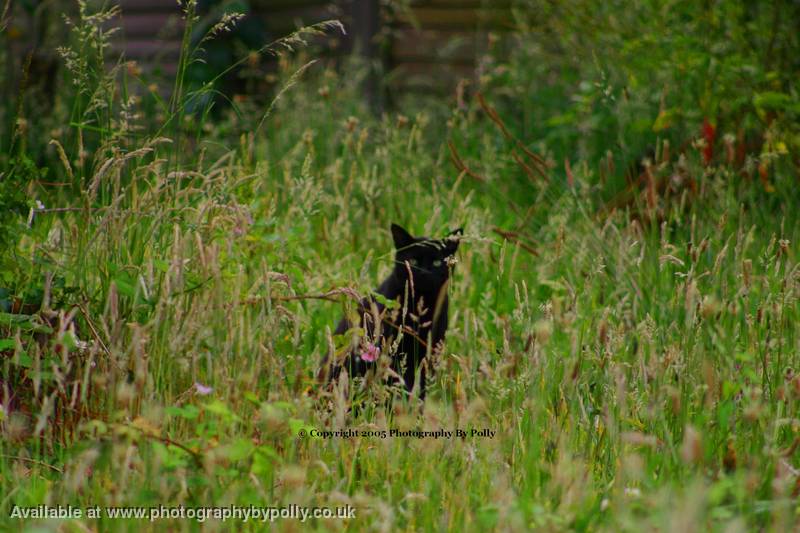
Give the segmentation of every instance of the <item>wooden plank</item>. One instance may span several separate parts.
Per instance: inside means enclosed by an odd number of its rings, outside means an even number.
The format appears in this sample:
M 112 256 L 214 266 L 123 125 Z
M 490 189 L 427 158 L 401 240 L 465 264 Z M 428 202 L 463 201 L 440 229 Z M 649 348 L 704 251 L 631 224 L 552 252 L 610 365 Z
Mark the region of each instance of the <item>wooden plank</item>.
M 476 75 L 476 69 L 462 65 L 446 65 L 427 63 L 409 63 L 399 65 L 391 71 L 387 78 L 388 85 L 396 90 L 406 87 L 429 88 L 443 88 L 447 90 L 453 88 L 461 79 L 474 79 Z
M 119 4 L 124 14 L 138 12 L 168 12 L 181 13 L 182 11 L 176 0 L 119 0 Z
M 113 19 L 111 24 L 121 28 L 124 36 L 129 39 L 142 38 L 148 37 L 153 38 L 159 37 L 163 38 L 168 37 L 181 36 L 185 22 L 175 13 L 164 12 L 129 14 L 122 17 Z
M 474 63 L 476 56 L 487 48 L 488 36 L 486 32 L 465 32 L 450 30 L 419 30 L 412 28 L 401 28 L 393 32 L 391 55 L 395 62 L 450 62 L 464 64 Z
M 512 12 L 506 9 L 482 8 L 476 9 L 429 7 L 420 7 L 411 9 L 411 14 L 401 12 L 397 14 L 395 24 L 418 25 L 423 28 L 454 29 L 467 29 L 480 27 L 489 28 L 511 28 L 515 24 Z
M 271 12 L 272 11 L 290 8 L 300 8 L 326 6 L 333 4 L 333 2 L 322 0 L 253 0 L 252 4 L 254 11 L 265 13 Z
M 512 8 L 514 4 L 514 0 L 411 0 L 408 4 L 412 7 L 434 7 L 457 8 L 468 9 L 491 8 L 499 8 L 508 9 Z
M 259 12 L 259 17 L 267 30 L 274 37 L 280 37 L 296 31 L 297 29 L 330 19 L 337 18 L 331 11 L 328 6 L 315 7 L 296 9 L 289 9 L 273 12 Z

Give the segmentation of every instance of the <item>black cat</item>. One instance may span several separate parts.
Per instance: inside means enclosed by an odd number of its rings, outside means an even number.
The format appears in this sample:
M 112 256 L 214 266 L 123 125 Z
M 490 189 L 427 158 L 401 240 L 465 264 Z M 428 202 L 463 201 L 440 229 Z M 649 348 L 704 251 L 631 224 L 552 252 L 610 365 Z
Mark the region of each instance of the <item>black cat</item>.
M 420 374 L 419 397 L 424 401 L 426 376 L 425 367 L 422 363 L 429 351 L 440 349 L 448 324 L 448 307 L 447 286 L 462 232 L 460 228 L 450 233 L 445 239 L 435 240 L 424 237 L 413 237 L 402 227 L 392 223 L 391 230 L 396 250 L 393 271 L 376 292 L 389 307 L 373 296 L 362 299 L 359 305 L 359 323 L 355 325 L 364 329 L 364 335 L 341 361 L 325 356 L 318 379 L 325 382 L 337 381 L 342 371 L 347 371 L 351 377 L 363 376 L 371 369 L 376 367 L 381 354 L 389 354 L 396 383 L 401 378 L 407 392 L 413 392 L 417 370 Z M 334 331 L 336 335 L 344 334 L 354 326 L 345 316 Z

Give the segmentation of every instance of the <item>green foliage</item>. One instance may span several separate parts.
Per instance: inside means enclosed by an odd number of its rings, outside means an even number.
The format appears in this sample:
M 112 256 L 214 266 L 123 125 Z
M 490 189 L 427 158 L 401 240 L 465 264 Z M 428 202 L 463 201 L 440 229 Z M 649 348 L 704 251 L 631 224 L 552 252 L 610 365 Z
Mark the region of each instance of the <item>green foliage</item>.
M 518 19 L 521 31 L 511 38 L 509 61 L 487 64 L 487 81 L 506 101 L 504 116 L 522 139 L 545 146 L 559 164 L 565 158 L 586 160 L 594 165 L 610 152 L 619 165 L 629 165 L 652 157 L 658 139 L 669 139 L 678 148 L 699 135 L 705 120 L 718 130 L 717 143 L 726 135 L 749 144 L 747 151 L 756 157 L 763 143 L 765 153 L 778 141 L 794 151 L 800 150 L 797 122 L 798 87 L 797 83 L 799 39 L 794 23 L 800 14 L 797 2 L 743 2 L 734 0 L 715 2 L 595 2 L 580 0 L 543 4 L 534 0 L 519 2 Z
M 20 227 L 24 225 L 24 221 L 31 209 L 38 206 L 30 199 L 27 190 L 29 184 L 45 178 L 47 174 L 47 168 L 38 168 L 32 160 L 23 154 L 10 159 L 5 171 L 0 177 L 0 212 L 5 213 L 0 222 L 0 249 L 6 249 L 16 243 L 20 234 Z

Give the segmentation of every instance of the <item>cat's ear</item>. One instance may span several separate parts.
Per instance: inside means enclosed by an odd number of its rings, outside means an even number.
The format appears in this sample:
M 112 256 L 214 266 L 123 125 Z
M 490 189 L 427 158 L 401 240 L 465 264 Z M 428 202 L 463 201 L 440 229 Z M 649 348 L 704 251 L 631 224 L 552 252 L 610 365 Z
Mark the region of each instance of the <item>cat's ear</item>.
M 462 227 L 450 232 L 445 239 L 447 252 L 451 255 L 457 251 L 463 231 Z
M 405 229 L 398 225 L 393 223 L 391 226 L 391 230 L 396 250 L 398 250 L 406 248 L 414 243 L 414 239 Z

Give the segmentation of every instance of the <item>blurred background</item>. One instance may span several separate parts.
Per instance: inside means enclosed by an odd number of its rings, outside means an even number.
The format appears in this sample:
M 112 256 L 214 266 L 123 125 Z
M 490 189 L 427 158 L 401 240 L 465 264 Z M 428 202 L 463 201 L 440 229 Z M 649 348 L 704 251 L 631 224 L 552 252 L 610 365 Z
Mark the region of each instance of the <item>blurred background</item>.
M 543 141 L 560 161 L 566 156 L 598 160 L 607 156 L 609 137 L 616 142 L 615 156 L 625 168 L 653 154 L 656 138 L 668 138 L 681 147 L 700 131 L 713 144 L 725 141 L 743 164 L 744 154 L 766 150 L 764 132 L 770 128 L 786 148 L 798 146 L 796 122 L 799 107 L 796 83 L 800 69 L 799 4 L 798 0 L 696 2 L 614 1 L 472 0 L 200 0 L 180 3 L 173 0 L 121 0 L 113 16 L 99 26 L 111 30 L 103 54 L 106 64 L 123 61 L 129 74 L 148 87 L 167 100 L 174 88 L 182 50 L 194 51 L 180 82 L 195 88 L 214 79 L 215 95 L 198 98 L 193 107 L 202 108 L 208 100 L 265 103 L 276 93 L 280 76 L 277 53 L 263 53 L 262 47 L 303 27 L 328 20 L 341 21 L 345 30 L 315 36 L 287 57 L 318 59 L 317 72 L 330 68 L 358 80 L 364 102 L 376 112 L 403 108 L 408 115 L 430 102 L 463 108 L 476 91 L 492 92 L 510 127 L 522 138 Z M 6 2 L 2 22 L 3 100 L 15 103 L 0 110 L 7 122 L 22 104 L 52 106 L 55 89 L 63 84 L 64 62 L 56 49 L 78 38 L 67 20 L 78 20 L 78 13 L 117 6 L 114 2 L 76 2 L 61 0 Z M 203 38 L 226 13 L 242 16 L 212 39 Z M 186 37 L 186 12 L 190 7 L 196 17 Z M 7 147 L 11 132 L 7 130 L 0 141 Z M 238 61 L 238 66 L 218 76 Z
M 230 33 L 206 47 L 207 66 L 197 73 L 198 78 L 211 77 L 243 55 L 302 27 L 327 20 L 340 20 L 348 33 L 316 41 L 316 52 L 327 60 L 337 61 L 355 52 L 368 59 L 374 76 L 385 75 L 381 98 L 411 91 L 443 93 L 453 89 L 460 80 L 473 78 L 481 56 L 497 41 L 497 37 L 518 27 L 511 0 L 440 0 L 388 2 L 384 0 L 343 0 L 336 2 L 312 0 L 197 0 L 197 11 L 200 18 L 192 34 L 196 41 L 225 13 L 241 13 L 245 15 Z M 170 0 L 120 0 L 120 14 L 108 23 L 121 29 L 114 37 L 112 52 L 138 63 L 143 72 L 153 75 L 174 76 L 177 70 L 185 22 L 180 3 Z M 69 30 L 62 17 L 78 8 L 76 2 L 26 0 L 11 6 L 16 15 L 10 23 L 8 44 L 20 62 L 29 52 L 34 51 L 35 61 L 44 68 L 54 68 L 55 58 L 47 43 L 62 42 Z M 258 86 L 241 84 L 229 87 L 235 91 L 257 90 Z M 270 65 L 260 65 L 269 71 Z

